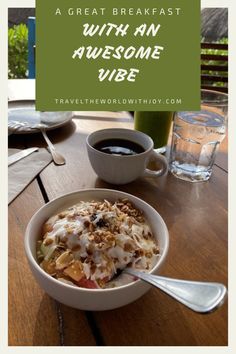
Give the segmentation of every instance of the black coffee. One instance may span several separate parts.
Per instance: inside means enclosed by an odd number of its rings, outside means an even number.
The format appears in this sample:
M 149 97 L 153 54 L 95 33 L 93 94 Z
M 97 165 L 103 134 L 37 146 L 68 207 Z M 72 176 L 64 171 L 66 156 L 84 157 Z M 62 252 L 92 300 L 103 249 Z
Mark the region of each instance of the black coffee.
M 132 155 L 136 155 L 145 151 L 143 147 L 137 143 L 129 140 L 121 139 L 107 139 L 96 143 L 93 147 L 97 150 L 107 154 L 118 155 L 127 156 Z

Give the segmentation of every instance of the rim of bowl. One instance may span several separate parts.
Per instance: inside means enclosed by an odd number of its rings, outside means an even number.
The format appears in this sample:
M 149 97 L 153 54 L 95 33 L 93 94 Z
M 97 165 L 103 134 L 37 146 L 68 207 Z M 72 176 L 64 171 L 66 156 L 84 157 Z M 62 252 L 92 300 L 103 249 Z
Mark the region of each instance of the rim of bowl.
M 91 192 L 95 191 L 106 192 L 114 192 L 123 194 L 128 197 L 132 196 L 131 197 L 140 201 L 149 208 L 151 208 L 154 212 L 158 214 L 161 224 L 163 225 L 166 239 L 166 243 L 165 248 L 160 260 L 151 270 L 148 274 L 153 274 L 158 265 L 159 268 L 167 256 L 169 245 L 169 234 L 168 229 L 163 219 L 159 213 L 149 204 L 141 199 L 131 194 L 125 192 L 112 189 L 100 188 L 92 188 L 88 189 L 82 189 L 76 190 L 72 192 L 67 193 L 59 197 L 53 199 L 49 202 L 42 206 L 31 218 L 27 225 L 24 237 L 24 246 L 27 257 L 30 263 L 43 275 L 60 286 L 64 287 L 64 286 L 70 289 L 74 289 L 76 291 L 93 292 L 91 293 L 102 292 L 112 292 L 125 288 L 133 286 L 142 281 L 139 279 L 130 283 L 119 286 L 118 287 L 101 289 L 92 289 L 79 287 L 64 283 L 56 279 L 51 276 L 40 267 L 36 260 L 33 256 L 29 244 L 30 235 L 29 233 L 30 225 L 41 211 L 44 208 L 50 204 L 53 204 L 55 201 L 77 193 L 82 192 Z
M 228 95 L 227 93 L 214 90 L 205 89 L 201 89 L 201 92 L 205 92 L 210 94 L 212 93 L 217 95 L 220 96 L 224 97 L 224 100 L 222 101 L 217 100 L 215 101 L 205 100 L 204 103 L 211 105 L 217 104 L 219 106 L 225 106 L 227 104 L 228 106 Z M 201 103 L 201 105 L 203 101 L 202 97 L 200 97 Z
M 111 156 L 112 156 L 112 158 L 120 159 L 129 158 L 134 158 L 135 156 L 139 156 L 147 153 L 153 149 L 154 148 L 154 144 L 152 138 L 148 135 L 140 131 L 131 129 L 121 128 L 104 128 L 106 129 L 101 129 L 91 133 L 86 137 L 86 142 L 89 147 L 95 152 L 100 155 L 108 155 L 110 154 L 105 153 L 100 151 L 94 148 L 88 141 L 91 136 L 94 135 L 99 132 L 106 131 L 119 131 L 117 130 L 124 131 L 128 131 L 133 133 L 136 132 L 147 137 L 151 142 L 153 144 L 149 148 L 142 152 L 137 154 L 138 155 L 121 155 L 123 156 L 116 155 L 109 155 Z M 142 147 L 144 148 L 143 145 Z

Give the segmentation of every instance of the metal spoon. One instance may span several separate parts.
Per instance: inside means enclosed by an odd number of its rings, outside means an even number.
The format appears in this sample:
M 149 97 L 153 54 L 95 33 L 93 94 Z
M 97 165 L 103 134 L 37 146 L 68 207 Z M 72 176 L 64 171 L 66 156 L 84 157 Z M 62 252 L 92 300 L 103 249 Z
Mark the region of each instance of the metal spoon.
M 150 274 L 134 270 L 135 269 L 127 268 L 122 271 L 139 278 L 153 285 L 177 300 L 192 310 L 196 312 L 207 313 L 211 312 L 216 309 L 223 304 L 227 294 L 227 289 L 223 284 L 211 282 L 207 282 L 191 281 L 175 279 Z
M 56 165 L 62 165 L 66 163 L 66 161 L 64 157 L 59 153 L 56 150 L 54 146 L 49 139 L 47 135 L 44 126 L 40 124 L 38 124 L 37 127 L 41 132 L 44 138 L 47 143 L 49 150 L 52 156 L 53 160 Z
M 40 130 L 44 138 L 47 143 L 49 150 L 53 158 L 54 163 L 57 165 L 62 165 L 66 163 L 65 159 L 61 154 L 57 152 L 54 146 L 49 139 L 46 133 L 46 132 L 45 128 L 48 127 L 44 124 L 40 124 L 42 123 L 31 125 L 30 123 L 26 122 L 10 121 L 9 123 L 8 121 L 9 136 L 13 133 L 22 129 L 27 130 L 31 130 L 33 129 Z

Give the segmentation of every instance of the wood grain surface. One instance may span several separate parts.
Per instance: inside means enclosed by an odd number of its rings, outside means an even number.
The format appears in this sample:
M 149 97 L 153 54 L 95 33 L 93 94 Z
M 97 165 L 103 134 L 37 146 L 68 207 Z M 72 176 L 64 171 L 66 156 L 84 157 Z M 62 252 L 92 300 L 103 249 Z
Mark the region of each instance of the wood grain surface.
M 122 308 L 110 311 L 89 313 L 70 308 L 55 302 L 40 290 L 30 273 L 23 250 L 23 233 L 29 219 L 39 207 L 49 200 L 74 190 L 94 187 L 115 188 L 136 195 L 149 203 L 161 214 L 167 225 L 170 235 L 170 247 L 167 259 L 161 271 L 162 275 L 185 279 L 223 282 L 227 284 L 227 144 L 223 145 L 222 154 L 214 167 L 212 177 L 208 182 L 193 184 L 182 181 L 169 174 L 156 180 L 142 178 L 125 186 L 114 186 L 101 181 L 94 172 L 88 160 L 85 143 L 86 137 L 91 131 L 111 127 L 133 127 L 133 120 L 126 114 L 101 116 L 101 114 L 90 116 L 79 113 L 72 123 L 47 134 L 66 159 L 66 165 L 58 167 L 52 163 L 41 172 L 40 178 L 33 183 L 9 206 L 9 345 L 67 345 L 152 346 L 226 346 L 228 339 L 227 322 L 227 303 L 217 311 L 208 315 L 201 315 L 194 313 L 156 289 L 152 289 L 144 296 L 135 302 Z M 46 146 L 40 134 L 15 139 L 24 139 L 24 146 Z M 50 319 L 50 327 L 45 330 L 45 319 Z M 11 137 L 10 144 L 14 148 L 14 137 Z
M 95 343 L 92 333 L 88 325 L 87 319 L 83 311 L 77 311 L 76 319 L 71 318 L 70 311 L 66 311 L 65 317 L 66 321 L 69 325 L 64 328 L 64 324 L 61 324 L 61 318 L 64 314 L 64 307 L 51 298 L 41 290 L 32 275 L 25 256 L 23 239 L 26 226 L 32 216 L 45 202 L 39 188 L 37 181 L 33 181 L 25 191 L 12 202 L 9 208 L 9 321 L 8 326 L 9 340 L 9 345 L 20 346 L 40 346 L 73 345 L 94 345 Z M 69 326 L 74 326 L 74 331 L 72 334 Z M 77 333 L 76 338 L 73 337 L 73 333 Z

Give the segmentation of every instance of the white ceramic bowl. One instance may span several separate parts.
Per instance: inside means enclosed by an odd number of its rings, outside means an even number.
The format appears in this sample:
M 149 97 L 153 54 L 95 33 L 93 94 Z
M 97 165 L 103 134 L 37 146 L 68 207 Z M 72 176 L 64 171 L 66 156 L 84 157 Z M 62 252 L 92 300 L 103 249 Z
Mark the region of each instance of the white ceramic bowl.
M 158 273 L 161 265 L 166 257 L 168 251 L 169 237 L 167 228 L 165 223 L 157 211 L 144 201 L 132 195 L 120 191 L 105 189 L 89 189 L 85 190 L 80 190 L 63 196 L 53 200 L 42 207 L 37 211 L 31 219 L 27 227 L 25 235 L 25 250 L 32 273 L 39 284 L 50 296 L 62 303 L 75 308 L 94 311 L 114 309 L 133 302 L 147 292 L 151 286 L 140 280 L 116 288 L 106 289 L 88 289 L 76 287 L 63 283 L 53 278 L 40 268 L 36 260 L 36 242 L 41 236 L 42 224 L 51 216 L 80 201 L 99 200 L 106 199 L 110 201 L 115 201 L 121 198 L 127 198 L 138 208 L 143 211 L 158 243 L 160 248 L 160 256 L 155 266 L 150 272 L 155 274 Z

